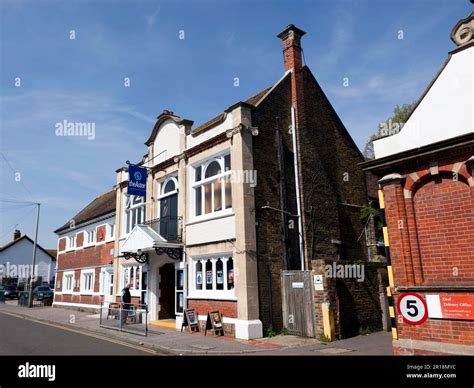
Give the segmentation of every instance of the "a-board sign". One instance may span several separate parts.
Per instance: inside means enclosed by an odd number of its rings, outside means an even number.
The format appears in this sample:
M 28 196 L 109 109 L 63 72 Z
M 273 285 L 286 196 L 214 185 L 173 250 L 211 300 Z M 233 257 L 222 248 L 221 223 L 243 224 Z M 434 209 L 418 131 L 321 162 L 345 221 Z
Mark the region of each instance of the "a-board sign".
M 223 319 L 222 313 L 219 311 L 209 311 L 208 314 L 206 324 L 205 335 L 207 335 L 207 331 L 209 330 L 213 331 L 215 335 L 217 335 L 224 336 Z
M 191 332 L 198 332 L 199 328 L 198 315 L 195 309 L 185 309 L 184 312 L 182 325 L 181 330 L 182 333 L 183 329 L 183 328 L 187 326 Z

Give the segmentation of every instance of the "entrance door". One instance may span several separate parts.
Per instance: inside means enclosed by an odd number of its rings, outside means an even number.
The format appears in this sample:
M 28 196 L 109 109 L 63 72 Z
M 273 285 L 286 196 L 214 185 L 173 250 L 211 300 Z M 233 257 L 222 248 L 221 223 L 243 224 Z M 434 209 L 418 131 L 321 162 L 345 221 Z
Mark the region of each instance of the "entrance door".
M 169 241 L 176 241 L 178 236 L 177 237 L 178 228 L 177 217 L 177 213 L 178 195 L 174 194 L 160 200 L 160 235 Z
M 283 312 L 283 323 L 289 334 L 306 337 L 314 337 L 314 307 L 312 288 L 312 276 L 311 271 L 282 271 L 282 290 Z
M 104 278 L 104 296 L 105 302 L 114 302 L 113 289 L 113 271 L 105 270 L 103 274 Z
M 175 311 L 175 267 L 173 263 L 169 263 L 161 266 L 159 270 L 160 277 L 159 288 L 159 308 L 160 306 L 159 315 L 159 319 L 175 319 L 176 316 Z

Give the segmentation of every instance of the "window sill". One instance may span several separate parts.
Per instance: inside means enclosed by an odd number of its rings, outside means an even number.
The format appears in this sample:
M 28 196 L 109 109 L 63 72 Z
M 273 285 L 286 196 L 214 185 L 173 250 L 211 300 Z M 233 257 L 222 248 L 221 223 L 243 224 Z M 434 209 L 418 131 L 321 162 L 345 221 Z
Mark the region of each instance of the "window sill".
M 200 292 L 194 291 L 187 296 L 187 299 L 208 300 L 220 300 L 237 301 L 237 298 L 233 293 L 218 291 Z
M 187 223 L 186 222 L 186 226 L 197 224 L 209 221 L 223 218 L 235 216 L 235 214 L 231 208 L 230 210 L 214 215 L 212 213 L 209 215 L 202 216 L 196 217 L 192 219 Z

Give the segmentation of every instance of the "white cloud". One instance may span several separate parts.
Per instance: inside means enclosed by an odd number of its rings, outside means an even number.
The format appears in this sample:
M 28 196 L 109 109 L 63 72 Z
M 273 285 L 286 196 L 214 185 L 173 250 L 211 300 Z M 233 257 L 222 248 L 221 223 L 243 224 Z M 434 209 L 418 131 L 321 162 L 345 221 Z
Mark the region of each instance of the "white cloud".
M 147 24 L 148 29 L 150 29 L 155 25 L 157 16 L 159 15 L 161 8 L 159 5 L 156 10 L 152 13 L 147 15 L 145 15 L 145 17 Z

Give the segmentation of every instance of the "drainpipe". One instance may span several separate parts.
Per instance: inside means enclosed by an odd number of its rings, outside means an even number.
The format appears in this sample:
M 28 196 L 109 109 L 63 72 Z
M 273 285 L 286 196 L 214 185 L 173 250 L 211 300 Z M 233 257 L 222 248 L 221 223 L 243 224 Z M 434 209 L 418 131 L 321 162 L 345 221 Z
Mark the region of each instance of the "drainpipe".
M 284 157 L 284 153 L 282 135 L 281 130 L 277 127 L 275 132 L 276 140 L 279 175 L 280 201 L 281 216 L 283 232 L 283 236 L 284 248 L 283 255 L 284 267 L 287 271 L 290 267 L 288 260 L 290 256 L 288 249 L 287 211 L 287 196 L 286 175 Z
M 293 105 L 291 108 L 292 132 L 293 149 L 294 159 L 295 188 L 296 194 L 297 211 L 298 221 L 298 230 L 299 236 L 300 256 L 301 268 L 302 272 L 305 268 L 304 261 L 304 249 L 302 221 L 301 204 L 300 190 L 299 173 L 298 159 L 296 143 L 296 130 L 295 109 Z

